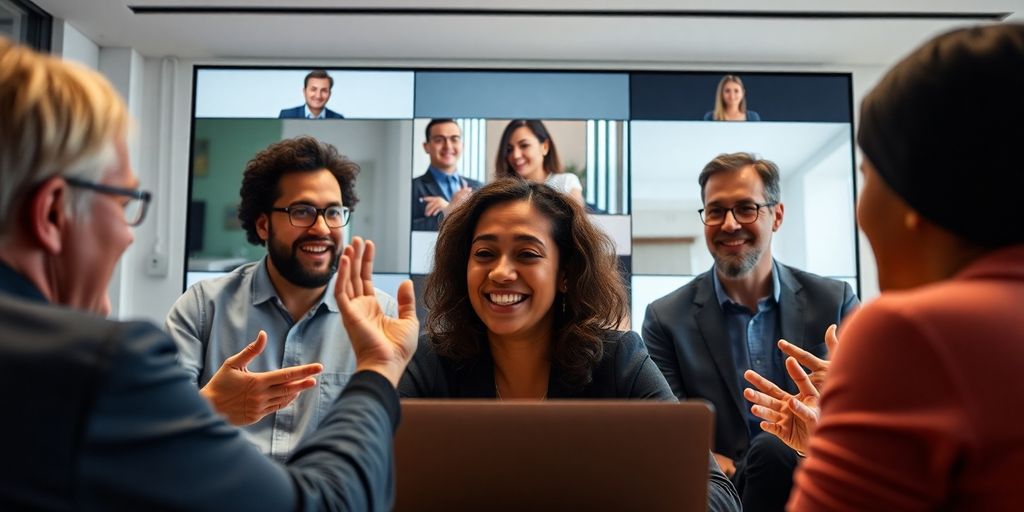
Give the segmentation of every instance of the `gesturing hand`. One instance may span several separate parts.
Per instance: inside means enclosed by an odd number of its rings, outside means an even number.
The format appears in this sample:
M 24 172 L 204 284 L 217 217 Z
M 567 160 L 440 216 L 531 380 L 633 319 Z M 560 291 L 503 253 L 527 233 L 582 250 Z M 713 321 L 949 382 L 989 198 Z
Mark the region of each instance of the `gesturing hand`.
M 375 249 L 372 241 L 365 241 L 355 236 L 341 254 L 335 290 L 335 295 L 342 317 L 342 321 L 351 341 L 357 360 L 357 370 L 371 370 L 382 374 L 396 386 L 405 368 L 415 351 L 419 325 L 416 315 L 413 287 L 411 280 L 402 281 L 398 291 L 398 318 L 392 318 L 385 315 L 377 299 L 372 281 L 372 268 Z
M 800 364 L 810 370 L 809 378 L 814 387 L 821 391 L 827 376 L 829 368 L 831 363 L 829 359 L 833 357 L 838 345 L 838 339 L 836 334 L 837 326 L 833 324 L 827 328 L 825 335 L 825 341 L 828 352 L 828 359 L 821 359 L 806 351 L 784 340 L 779 340 L 778 345 L 779 349 L 788 356 L 795 358 Z
M 226 360 L 206 385 L 200 391 L 218 412 L 226 417 L 230 423 L 239 426 L 255 423 L 268 414 L 284 408 L 294 400 L 300 392 L 316 385 L 315 375 L 320 373 L 324 367 L 318 363 L 289 367 L 267 372 L 249 372 L 246 367 L 256 357 L 261 354 L 266 344 L 267 334 L 261 330 L 254 341 L 237 353 Z
M 422 201 L 425 205 L 424 215 L 427 217 L 434 216 L 446 211 L 450 203 L 442 197 L 436 196 L 424 196 Z

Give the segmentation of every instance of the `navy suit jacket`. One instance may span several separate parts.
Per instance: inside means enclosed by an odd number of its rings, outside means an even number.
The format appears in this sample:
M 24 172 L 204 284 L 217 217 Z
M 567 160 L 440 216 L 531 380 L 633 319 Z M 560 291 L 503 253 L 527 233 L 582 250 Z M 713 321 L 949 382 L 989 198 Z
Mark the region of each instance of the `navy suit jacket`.
M 396 392 L 382 375 L 371 372 L 357 372 L 318 429 L 301 443 L 284 466 L 270 460 L 211 408 L 177 360 L 177 348 L 168 336 L 151 324 L 115 322 L 50 304 L 28 281 L 0 262 L 0 386 L 11 391 L 4 401 L 5 421 L 0 422 L 0 438 L 9 441 L 0 460 L 0 510 L 336 510 L 391 510 L 394 490 L 392 440 L 400 409 Z
M 444 197 L 443 192 L 432 173 L 428 170 L 422 175 L 413 179 L 412 186 L 412 202 L 411 206 L 412 218 L 412 229 L 418 231 L 437 231 L 443 214 L 426 216 L 425 211 L 427 205 L 419 200 L 423 197 L 434 196 Z M 475 191 L 481 187 L 482 183 L 476 180 L 462 178 L 471 189 Z
M 727 335 L 724 315 L 715 293 L 711 269 L 682 287 L 650 304 L 647 309 L 642 332 L 651 357 L 664 374 L 674 394 L 680 399 L 702 398 L 712 403 L 716 412 L 714 451 L 736 460 L 744 457 L 750 441 L 744 412 L 751 406 L 742 396 L 737 379 L 733 355 Z M 781 334 L 787 341 L 822 358 L 827 354 L 824 334 L 829 325 L 840 322 L 859 302 L 849 284 L 778 264 L 781 291 L 779 307 Z M 788 379 L 777 385 L 795 394 L 795 384 Z
M 305 113 L 304 109 L 305 105 L 301 105 L 296 107 L 287 109 L 281 109 L 278 119 L 305 119 Z M 344 116 L 325 107 L 326 112 L 325 117 L 328 119 L 343 119 Z

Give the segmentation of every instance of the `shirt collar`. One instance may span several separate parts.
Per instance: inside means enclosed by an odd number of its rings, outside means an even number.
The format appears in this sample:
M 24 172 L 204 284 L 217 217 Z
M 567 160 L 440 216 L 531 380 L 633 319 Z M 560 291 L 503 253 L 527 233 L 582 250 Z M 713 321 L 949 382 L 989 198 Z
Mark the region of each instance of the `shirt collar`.
M 319 116 L 313 117 L 307 103 L 303 105 L 304 114 L 304 118 L 309 119 L 326 119 L 326 113 L 327 109 L 325 105 L 321 110 Z
M 719 304 L 723 306 L 728 303 L 737 304 L 728 295 L 721 283 L 714 266 L 711 272 L 713 280 L 716 297 Z M 777 262 L 773 258 L 772 263 L 772 292 L 771 296 L 777 304 L 780 301 L 781 293 L 781 286 Z
M 252 283 L 252 305 L 258 305 L 278 297 L 278 295 L 269 277 L 269 269 L 267 265 L 267 260 L 269 256 L 264 256 L 254 269 L 254 274 Z M 335 272 L 328 284 L 320 303 L 315 307 L 319 308 L 322 305 L 332 312 L 340 312 L 333 292 L 338 273 Z
M 449 183 L 450 178 L 457 178 L 458 174 L 456 172 L 450 175 L 440 170 L 433 166 L 429 166 L 428 170 L 433 176 L 435 180 L 438 184 L 442 184 Z
M 48 303 L 46 298 L 39 289 L 24 276 L 0 260 L 0 291 L 22 299 L 30 300 L 35 302 Z

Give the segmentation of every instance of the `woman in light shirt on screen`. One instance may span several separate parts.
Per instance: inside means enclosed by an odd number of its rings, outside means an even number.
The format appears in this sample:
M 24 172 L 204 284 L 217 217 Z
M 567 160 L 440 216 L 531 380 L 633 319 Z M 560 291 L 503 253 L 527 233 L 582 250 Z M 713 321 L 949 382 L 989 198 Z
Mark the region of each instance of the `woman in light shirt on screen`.
M 518 177 L 534 183 L 544 183 L 558 191 L 573 197 L 579 204 L 583 205 L 582 184 L 575 174 L 563 172 L 555 144 L 548 130 L 540 120 L 526 120 L 520 119 L 511 121 L 505 128 L 499 144 L 495 167 L 497 177 Z
M 717 86 L 714 110 L 706 113 L 704 117 L 705 121 L 761 121 L 760 115 L 755 111 L 747 109 L 746 92 L 742 80 L 737 75 L 724 75 Z

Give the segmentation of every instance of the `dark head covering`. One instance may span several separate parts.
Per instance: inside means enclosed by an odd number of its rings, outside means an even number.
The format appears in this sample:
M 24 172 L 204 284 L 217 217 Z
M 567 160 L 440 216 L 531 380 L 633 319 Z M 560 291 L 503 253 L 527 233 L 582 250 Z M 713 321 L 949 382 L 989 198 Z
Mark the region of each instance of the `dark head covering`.
M 862 103 L 858 136 L 859 146 L 887 184 L 923 217 L 974 243 L 992 248 L 1024 242 L 1024 64 L 1024 24 L 1002 24 L 954 31 L 931 40 L 891 69 Z

